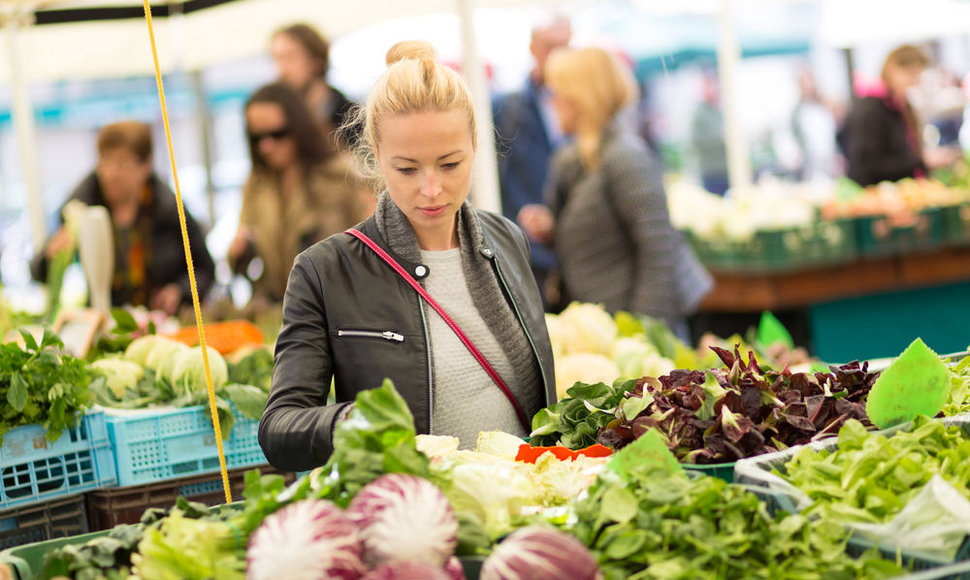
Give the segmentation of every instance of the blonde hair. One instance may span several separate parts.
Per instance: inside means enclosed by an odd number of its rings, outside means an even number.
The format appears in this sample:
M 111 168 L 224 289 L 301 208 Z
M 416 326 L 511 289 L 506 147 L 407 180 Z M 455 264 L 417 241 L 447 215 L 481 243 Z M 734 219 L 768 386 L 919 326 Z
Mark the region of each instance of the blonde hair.
M 632 73 L 628 67 L 607 51 L 600 48 L 591 47 L 582 49 L 559 48 L 553 51 L 545 66 L 545 80 L 552 92 L 572 102 L 577 109 L 576 140 L 583 163 L 589 168 L 599 166 L 599 150 L 604 131 L 622 109 L 635 102 L 638 96 L 638 89 Z
M 469 90 L 464 80 L 458 72 L 437 62 L 435 51 L 431 44 L 421 41 L 404 41 L 394 45 L 386 55 L 387 70 L 376 82 L 363 107 L 358 108 L 350 120 L 341 130 L 345 134 L 353 133 L 355 127 L 360 127 L 361 135 L 353 150 L 364 173 L 375 180 L 375 185 L 381 190 L 385 185 L 376 157 L 381 135 L 380 130 L 381 121 L 389 116 L 423 112 L 442 112 L 459 110 L 467 115 L 473 146 L 477 148 L 477 123 L 474 104 Z
M 885 59 L 881 73 L 881 77 L 884 82 L 888 79 L 888 71 L 891 66 L 902 68 L 907 68 L 915 66 L 925 68 L 930 64 L 930 60 L 925 51 L 914 45 L 901 45 L 890 52 Z

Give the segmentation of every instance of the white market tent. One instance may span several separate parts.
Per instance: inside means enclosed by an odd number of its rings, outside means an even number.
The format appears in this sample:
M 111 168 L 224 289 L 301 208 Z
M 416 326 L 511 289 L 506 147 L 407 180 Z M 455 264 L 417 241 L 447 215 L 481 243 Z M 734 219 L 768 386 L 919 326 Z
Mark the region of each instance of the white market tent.
M 142 7 L 133 0 L 0 0 L 0 22 L 5 30 L 7 58 L 0 62 L 0 82 L 10 83 L 13 93 L 14 117 L 28 194 L 28 205 L 36 247 L 47 237 L 37 172 L 33 114 L 26 87 L 31 82 L 70 79 L 106 78 L 154 74 L 146 24 L 136 10 Z M 274 30 L 298 20 L 312 24 L 334 37 L 382 21 L 426 14 L 457 12 L 460 17 L 463 45 L 463 68 L 476 99 L 480 117 L 491 118 L 490 102 L 473 26 L 474 0 L 369 0 L 350 2 L 307 0 L 238 0 L 219 2 L 186 1 L 165 3 L 174 14 L 168 18 L 154 18 L 160 63 L 163 73 L 197 71 L 219 64 L 258 55 L 266 51 L 266 42 Z M 476 205 L 488 209 L 499 210 L 498 182 L 494 140 L 487 124 L 483 124 L 479 141 L 481 149 L 477 157 L 474 192 Z M 77 20 L 90 17 L 91 11 L 107 8 L 128 17 L 114 20 L 69 21 L 57 24 L 33 25 L 35 12 Z M 489 0 L 489 8 L 562 3 L 554 0 Z M 203 3 L 216 6 L 193 9 Z

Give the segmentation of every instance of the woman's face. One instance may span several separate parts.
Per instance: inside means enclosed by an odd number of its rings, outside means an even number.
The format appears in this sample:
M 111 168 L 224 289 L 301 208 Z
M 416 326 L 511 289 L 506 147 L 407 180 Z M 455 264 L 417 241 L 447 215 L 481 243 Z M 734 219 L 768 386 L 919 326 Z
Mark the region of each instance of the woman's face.
M 99 156 L 96 172 L 103 196 L 109 206 L 116 206 L 135 201 L 140 197 L 152 171 L 151 159 L 142 162 L 137 155 L 125 147 L 117 147 L 103 151 Z
M 443 250 L 457 246 L 455 223 L 457 213 L 469 193 L 475 149 L 467 115 L 461 109 L 441 112 L 423 112 L 389 116 L 379 122 L 380 141 L 377 145 L 377 159 L 391 198 L 407 217 L 415 232 L 421 248 L 427 250 Z
M 298 159 L 296 142 L 282 106 L 276 103 L 258 102 L 249 105 L 245 112 L 248 137 L 253 144 L 257 152 L 271 169 L 282 170 L 294 165 Z
M 918 86 L 924 67 L 919 65 L 901 66 L 893 64 L 886 68 L 886 82 L 888 90 L 895 95 L 902 97 L 912 88 Z
M 572 100 L 558 93 L 553 92 L 552 99 L 553 106 L 560 124 L 560 129 L 567 135 L 575 133 L 577 125 L 578 113 L 578 108 Z
M 270 45 L 270 51 L 278 72 L 280 79 L 298 91 L 302 91 L 318 73 L 318 64 L 300 43 L 287 34 L 279 33 L 272 38 Z

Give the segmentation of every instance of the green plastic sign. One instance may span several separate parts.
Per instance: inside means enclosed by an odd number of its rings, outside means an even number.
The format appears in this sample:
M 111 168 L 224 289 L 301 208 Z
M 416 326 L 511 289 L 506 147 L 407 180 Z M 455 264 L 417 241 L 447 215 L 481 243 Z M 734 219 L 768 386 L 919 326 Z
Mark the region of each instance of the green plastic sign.
M 866 405 L 866 410 L 870 420 L 876 427 L 883 429 L 912 420 L 918 415 L 934 416 L 939 413 L 946 401 L 949 390 L 949 374 L 945 363 L 918 337 L 904 352 L 883 371 L 870 391 Z

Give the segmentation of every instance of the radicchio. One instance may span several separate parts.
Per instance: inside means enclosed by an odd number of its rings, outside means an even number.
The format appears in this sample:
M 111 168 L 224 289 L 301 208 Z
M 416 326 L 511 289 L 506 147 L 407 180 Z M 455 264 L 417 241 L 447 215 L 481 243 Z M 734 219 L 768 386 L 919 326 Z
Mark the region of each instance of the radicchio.
M 567 578 L 571 580 L 596 580 L 602 577 L 594 557 L 579 540 L 563 532 L 543 526 L 531 526 L 515 531 L 499 544 L 484 562 L 480 576 L 480 580 L 561 580 Z
M 247 580 L 266 580 L 284 578 L 291 580 L 356 580 L 366 572 L 361 559 L 363 550 L 355 525 L 340 508 L 328 501 L 311 499 L 292 504 L 266 517 L 262 524 L 251 537 L 247 555 Z
M 402 561 L 425 563 L 441 569 L 454 554 L 457 545 L 458 523 L 450 503 L 438 487 L 425 479 L 408 474 L 386 474 L 367 485 L 355 496 L 347 510 L 349 518 L 359 526 L 360 534 L 364 547 L 364 560 L 369 567 L 376 567 L 386 563 Z

